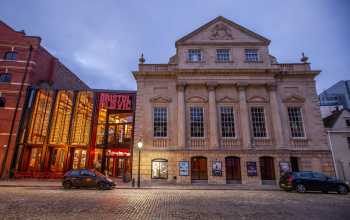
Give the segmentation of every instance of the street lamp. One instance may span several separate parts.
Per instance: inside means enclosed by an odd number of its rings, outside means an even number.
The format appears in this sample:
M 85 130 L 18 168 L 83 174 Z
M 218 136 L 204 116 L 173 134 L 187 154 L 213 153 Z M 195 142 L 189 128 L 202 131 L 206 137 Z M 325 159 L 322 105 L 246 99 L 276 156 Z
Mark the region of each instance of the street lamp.
M 141 150 L 143 146 L 143 142 L 141 141 L 140 140 L 137 144 L 138 150 L 139 148 L 138 155 L 138 176 L 137 183 L 137 187 L 140 188 L 140 158 Z

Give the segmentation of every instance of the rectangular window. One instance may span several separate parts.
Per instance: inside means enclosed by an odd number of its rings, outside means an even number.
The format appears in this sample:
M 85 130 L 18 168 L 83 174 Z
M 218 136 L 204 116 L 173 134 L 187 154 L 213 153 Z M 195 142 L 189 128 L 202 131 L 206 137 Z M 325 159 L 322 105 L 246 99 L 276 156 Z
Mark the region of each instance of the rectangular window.
M 164 159 L 157 159 L 152 161 L 152 179 L 167 179 L 168 177 L 168 161 Z
M 200 62 L 202 60 L 202 56 L 201 51 L 200 49 L 189 49 L 188 52 L 188 60 L 191 62 Z
M 262 107 L 251 107 L 251 120 L 253 132 L 253 136 L 256 137 L 267 137 L 266 127 L 265 125 L 265 121 L 264 108 Z
M 350 148 L 350 137 L 347 137 L 347 139 L 349 150 Z
M 203 112 L 203 108 L 201 107 L 191 107 L 190 110 L 191 128 L 191 137 L 204 137 L 204 133 Z
M 350 119 L 346 119 L 345 122 L 346 122 L 346 126 L 349 127 L 350 127 Z
M 245 52 L 245 57 L 247 62 L 257 62 L 258 60 L 258 50 L 256 49 L 246 49 Z
M 222 137 L 235 137 L 234 119 L 234 115 L 233 108 L 234 107 L 224 106 L 220 108 L 221 118 L 221 133 Z
M 229 49 L 217 49 L 216 51 L 217 61 L 224 62 L 228 62 L 230 60 L 230 56 Z
M 155 107 L 153 110 L 153 123 L 154 133 L 154 137 L 167 137 L 167 108 L 163 107 Z
M 300 107 L 288 107 L 288 111 L 289 123 L 292 137 L 300 138 L 305 136 L 304 133 L 304 129 L 303 122 L 302 118 L 301 109 Z

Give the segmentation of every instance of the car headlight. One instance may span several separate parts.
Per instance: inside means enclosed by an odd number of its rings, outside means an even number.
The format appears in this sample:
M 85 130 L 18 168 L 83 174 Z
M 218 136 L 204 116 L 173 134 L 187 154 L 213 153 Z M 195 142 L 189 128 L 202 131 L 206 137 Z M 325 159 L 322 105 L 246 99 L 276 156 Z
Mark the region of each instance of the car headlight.
M 112 182 L 113 182 L 113 180 L 109 178 L 106 178 L 107 181 Z

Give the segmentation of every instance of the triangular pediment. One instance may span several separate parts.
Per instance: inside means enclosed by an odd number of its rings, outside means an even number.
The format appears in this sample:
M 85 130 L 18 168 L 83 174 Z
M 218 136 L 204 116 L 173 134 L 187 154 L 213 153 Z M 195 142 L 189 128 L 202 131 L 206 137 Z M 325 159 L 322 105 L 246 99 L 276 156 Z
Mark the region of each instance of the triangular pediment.
M 288 103 L 301 103 L 305 102 L 305 98 L 302 97 L 297 95 L 293 95 L 289 96 L 283 99 L 283 102 Z
M 247 102 L 252 103 L 267 103 L 269 100 L 264 97 L 260 96 L 254 96 L 250 98 L 247 100 Z
M 245 28 L 221 16 L 220 16 L 190 33 L 180 39 L 176 43 L 176 45 L 201 44 L 212 43 L 252 43 L 268 45 L 271 41 L 264 37 Z
M 217 102 L 222 103 L 228 103 L 237 102 L 239 101 L 231 97 L 226 96 L 222 98 L 217 101 Z

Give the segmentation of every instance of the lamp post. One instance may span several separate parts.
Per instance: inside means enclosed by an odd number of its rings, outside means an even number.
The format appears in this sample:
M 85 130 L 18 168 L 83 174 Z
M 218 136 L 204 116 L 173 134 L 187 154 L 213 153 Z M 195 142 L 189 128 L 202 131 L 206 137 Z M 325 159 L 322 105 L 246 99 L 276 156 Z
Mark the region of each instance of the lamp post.
M 143 146 L 143 142 L 141 141 L 140 140 L 137 144 L 138 150 L 139 148 L 138 155 L 138 176 L 137 183 L 137 187 L 140 188 L 140 162 L 141 150 Z

